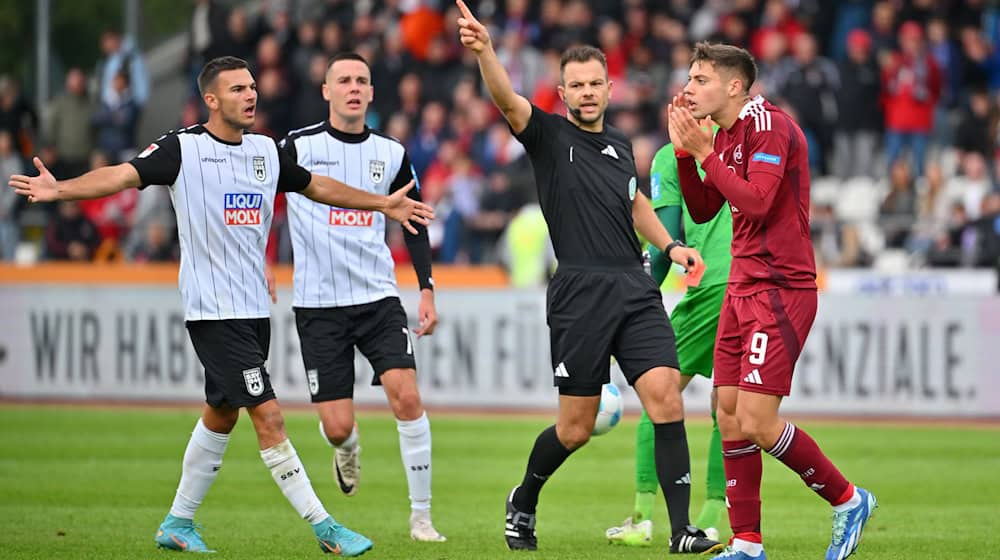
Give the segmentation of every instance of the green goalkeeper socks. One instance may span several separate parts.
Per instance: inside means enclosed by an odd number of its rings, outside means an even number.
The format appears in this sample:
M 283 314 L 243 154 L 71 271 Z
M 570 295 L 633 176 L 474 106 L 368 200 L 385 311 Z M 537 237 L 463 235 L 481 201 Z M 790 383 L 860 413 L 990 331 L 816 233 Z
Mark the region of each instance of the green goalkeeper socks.
M 700 528 L 719 527 L 726 513 L 725 500 L 726 483 L 723 460 L 721 438 L 716 417 L 716 413 L 713 409 L 712 413 L 713 423 L 713 429 L 710 441 L 707 463 L 707 477 L 706 500 L 695 523 Z
M 656 494 L 659 486 L 655 464 L 655 438 L 653 424 L 643 409 L 636 433 L 636 490 L 635 511 L 632 521 L 637 522 L 651 518 L 655 501 Z

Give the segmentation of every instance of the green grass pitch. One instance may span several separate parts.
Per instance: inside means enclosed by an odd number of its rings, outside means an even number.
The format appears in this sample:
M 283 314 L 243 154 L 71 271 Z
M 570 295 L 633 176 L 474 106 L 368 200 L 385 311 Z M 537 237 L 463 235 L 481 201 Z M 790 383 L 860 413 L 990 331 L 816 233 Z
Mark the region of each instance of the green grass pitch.
M 632 500 L 634 417 L 574 455 L 544 489 L 539 510 L 539 553 L 508 553 L 502 541 L 504 496 L 520 478 L 533 437 L 549 422 L 542 416 L 431 415 L 434 441 L 434 518 L 437 528 L 450 539 L 445 544 L 413 543 L 407 535 L 408 502 L 394 422 L 386 413 L 360 414 L 363 474 L 360 493 L 350 499 L 339 493 L 330 472 L 331 450 L 318 438 L 315 415 L 300 409 L 286 414 L 288 431 L 326 508 L 342 523 L 371 537 L 376 545 L 365 559 L 487 559 L 492 558 L 579 559 L 602 558 L 645 559 L 666 556 L 665 507 L 659 506 L 654 547 L 640 550 L 608 546 L 603 530 L 628 516 Z M 178 554 L 154 549 L 153 535 L 171 501 L 179 477 L 181 457 L 198 409 L 146 409 L 5 405 L 0 408 L 0 559 L 125 559 L 172 559 Z M 803 425 L 851 479 L 875 491 L 881 505 L 867 531 L 858 559 L 1000 558 L 1000 492 L 995 481 L 1000 469 L 1000 428 L 979 426 L 921 426 L 803 421 Z M 264 559 L 321 557 L 309 528 L 286 503 L 261 462 L 248 418 L 241 418 L 219 476 L 196 519 L 208 544 L 219 551 L 215 558 Z M 796 475 L 765 456 L 763 523 L 769 558 L 777 560 L 821 559 L 829 540 L 829 507 L 804 487 Z M 694 419 L 688 423 L 694 475 L 693 510 L 701 501 L 709 424 Z

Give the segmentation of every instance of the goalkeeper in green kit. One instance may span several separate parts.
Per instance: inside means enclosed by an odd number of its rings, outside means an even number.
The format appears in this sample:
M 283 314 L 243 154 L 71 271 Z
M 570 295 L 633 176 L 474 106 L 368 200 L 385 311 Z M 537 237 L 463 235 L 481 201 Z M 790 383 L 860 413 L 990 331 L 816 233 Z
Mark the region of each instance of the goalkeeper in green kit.
M 677 169 L 677 161 L 673 144 L 667 144 L 656 153 L 651 168 L 652 205 L 658 217 L 674 239 L 685 239 L 686 244 L 697 249 L 702 254 L 707 266 L 703 277 L 697 286 L 689 287 L 670 315 L 675 332 L 682 391 L 696 374 L 711 378 L 716 333 L 731 262 L 732 214 L 728 204 L 723 205 L 714 219 L 702 224 L 694 223 L 682 198 Z M 610 542 L 636 546 L 650 546 L 652 534 L 652 515 L 658 484 L 655 467 L 653 425 L 644 410 L 636 434 L 636 490 L 634 512 L 620 527 L 608 528 L 606 535 Z M 713 387 L 711 400 L 713 428 L 708 456 L 706 501 L 694 525 L 704 528 L 709 538 L 719 540 L 719 525 L 726 517 L 725 493 L 726 487 L 720 431 L 716 419 L 716 392 Z M 652 278 L 659 284 L 665 279 L 670 267 L 669 259 L 662 258 L 655 246 L 649 246 Z M 699 165 L 698 171 L 704 177 Z

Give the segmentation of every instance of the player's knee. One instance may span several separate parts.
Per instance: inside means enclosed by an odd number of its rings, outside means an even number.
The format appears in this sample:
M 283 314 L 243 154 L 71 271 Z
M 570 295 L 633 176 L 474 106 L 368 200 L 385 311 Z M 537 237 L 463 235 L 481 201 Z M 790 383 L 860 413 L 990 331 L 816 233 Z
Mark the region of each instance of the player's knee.
M 589 426 L 579 424 L 566 426 L 562 429 L 557 430 L 557 436 L 563 446 L 570 451 L 575 450 L 583 446 L 589 441 L 593 428 L 592 424 Z
M 423 412 L 422 402 L 418 391 L 415 387 L 400 392 L 392 404 L 393 411 L 397 419 L 404 420 L 414 420 L 420 417 Z
M 354 427 L 353 417 L 348 419 L 323 419 L 322 424 L 324 434 L 331 443 L 337 445 L 347 440 L 350 436 Z
M 753 414 L 741 410 L 736 416 L 736 420 L 738 424 L 740 432 L 749 440 L 759 445 L 767 445 L 761 443 L 765 435 L 765 424 Z

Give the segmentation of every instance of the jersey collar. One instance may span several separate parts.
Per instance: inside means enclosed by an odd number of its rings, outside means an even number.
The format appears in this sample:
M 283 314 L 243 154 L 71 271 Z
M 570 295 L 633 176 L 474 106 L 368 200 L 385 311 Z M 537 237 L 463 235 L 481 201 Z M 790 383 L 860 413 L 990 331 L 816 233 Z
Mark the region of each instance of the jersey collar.
M 752 110 L 756 107 L 763 105 L 765 100 L 761 95 L 757 95 L 747 102 L 742 108 L 738 116 L 738 118 L 742 120 Z
M 371 133 L 371 131 L 366 125 L 362 133 L 350 133 L 339 130 L 333 127 L 327 119 L 324 123 L 325 130 L 332 136 L 338 140 L 347 143 L 356 144 L 361 143 L 368 139 Z

